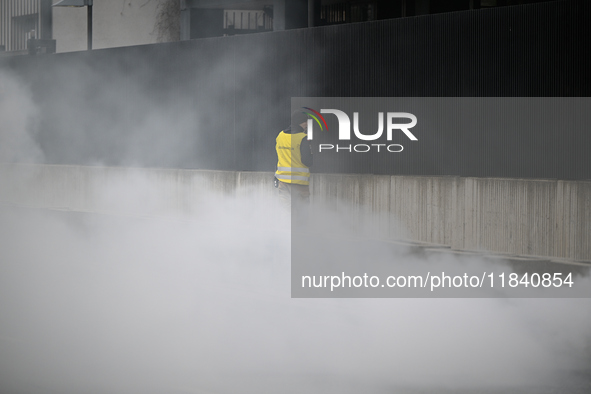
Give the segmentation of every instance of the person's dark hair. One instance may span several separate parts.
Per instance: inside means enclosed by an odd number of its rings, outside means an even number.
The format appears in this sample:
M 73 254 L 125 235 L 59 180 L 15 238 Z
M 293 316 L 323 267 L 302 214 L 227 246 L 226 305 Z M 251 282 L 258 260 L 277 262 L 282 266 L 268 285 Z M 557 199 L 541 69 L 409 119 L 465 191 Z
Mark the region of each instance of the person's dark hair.
M 291 126 L 294 126 L 299 125 L 307 121 L 308 117 L 306 114 L 300 111 L 296 111 L 292 113 L 291 118 Z

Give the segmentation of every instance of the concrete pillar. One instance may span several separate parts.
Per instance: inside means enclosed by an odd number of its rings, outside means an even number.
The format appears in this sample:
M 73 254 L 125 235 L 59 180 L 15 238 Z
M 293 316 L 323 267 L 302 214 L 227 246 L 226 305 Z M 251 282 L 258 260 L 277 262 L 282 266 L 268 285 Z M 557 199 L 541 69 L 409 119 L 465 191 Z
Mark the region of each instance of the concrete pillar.
M 304 28 L 308 26 L 309 21 L 308 6 L 309 0 L 274 0 L 273 5 L 273 23 L 275 31 L 286 30 L 300 28 Z
M 430 10 L 429 4 L 431 0 L 416 0 L 415 3 L 415 15 L 425 15 L 429 14 Z
M 41 23 L 40 31 L 38 37 L 43 40 L 51 40 L 53 32 L 52 4 L 52 0 L 41 0 L 40 5 L 40 13 Z
M 313 27 L 318 25 L 320 19 L 321 1 L 319 0 L 308 0 L 308 27 Z
M 276 31 L 282 31 L 286 29 L 285 16 L 285 0 L 273 0 L 273 29 Z
M 308 0 L 291 0 L 286 3 L 285 13 L 286 19 L 286 23 L 285 25 L 286 29 L 292 29 L 303 28 L 308 27 Z
M 191 17 L 190 19 L 191 12 L 190 8 L 186 0 L 181 0 L 180 13 L 180 40 L 190 40 L 190 31 Z

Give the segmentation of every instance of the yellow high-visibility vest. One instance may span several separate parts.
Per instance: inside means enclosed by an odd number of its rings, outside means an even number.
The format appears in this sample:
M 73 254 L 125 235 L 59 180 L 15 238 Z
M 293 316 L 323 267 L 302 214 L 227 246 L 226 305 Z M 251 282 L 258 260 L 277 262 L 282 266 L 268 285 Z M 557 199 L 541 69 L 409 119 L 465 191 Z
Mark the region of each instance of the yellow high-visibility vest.
M 304 133 L 288 134 L 282 131 L 276 138 L 276 147 L 278 159 L 277 168 L 275 175 L 278 180 L 282 182 L 304 185 L 309 185 L 309 177 L 310 175 L 309 168 L 302 163 L 300 147 L 302 140 L 308 136 Z

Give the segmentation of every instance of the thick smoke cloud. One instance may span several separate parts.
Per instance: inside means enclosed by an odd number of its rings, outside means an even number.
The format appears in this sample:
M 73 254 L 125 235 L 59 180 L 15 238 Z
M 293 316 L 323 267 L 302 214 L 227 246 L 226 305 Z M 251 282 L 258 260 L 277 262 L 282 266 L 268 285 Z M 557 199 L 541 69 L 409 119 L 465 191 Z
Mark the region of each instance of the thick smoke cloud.
M 38 120 L 32 136 L 43 152 L 45 162 L 54 164 L 111 165 L 121 166 L 236 170 L 239 162 L 243 170 L 272 170 L 274 163 L 272 151 L 275 134 L 289 123 L 289 99 L 279 93 L 283 87 L 255 84 L 251 76 L 265 67 L 266 59 L 275 55 L 264 52 L 264 44 L 252 45 L 237 36 L 225 50 L 219 50 L 220 39 L 205 40 L 187 44 L 192 46 L 185 49 L 167 44 L 65 54 L 42 58 L 39 62 L 16 59 L 12 65 L 14 73 L 29 83 L 30 95 L 37 109 Z M 286 57 L 285 81 L 290 83 L 293 70 L 301 70 Z M 268 130 L 268 138 L 261 138 L 260 130 Z
M 34 101 L 30 90 L 23 86 L 23 82 L 10 73 L 0 69 L 0 117 L 2 124 L 0 128 L 0 162 L 42 162 L 44 157 L 39 146 L 35 141 L 35 135 L 38 109 Z
M 591 306 L 589 299 L 290 299 L 290 231 L 277 222 L 277 200 L 246 193 L 236 196 L 205 195 L 185 213 L 166 216 L 144 216 L 166 195 L 140 176 L 105 187 L 97 198 L 113 203 L 111 214 L 103 214 L 20 208 L 3 204 L 0 213 L 0 387 L 1 393 L 303 393 L 414 393 L 589 392 Z M 128 165 L 164 163 L 174 155 L 188 155 L 195 146 L 185 146 L 182 132 L 163 139 L 160 129 L 196 131 L 217 120 L 207 117 L 207 103 L 195 103 L 183 88 L 185 102 L 170 98 L 169 92 L 146 87 L 142 65 L 133 63 L 125 74 L 117 64 L 109 82 L 89 76 L 82 64 L 54 76 L 63 83 L 63 97 L 78 97 L 88 108 L 75 104 L 75 113 L 68 112 L 69 100 L 61 100 L 55 90 L 34 89 L 41 95 L 33 101 L 31 92 L 14 78 L 1 77 L 2 161 L 76 161 L 85 153 L 90 162 Z M 403 248 L 387 255 L 382 251 L 371 258 L 411 265 L 417 258 Z M 42 106 L 50 132 L 42 136 L 35 107 Z M 223 81 L 215 80 L 216 70 L 212 70 L 213 81 L 205 82 L 204 90 L 223 92 Z M 93 89 L 79 89 L 84 78 L 90 78 Z M 15 185 L 0 177 L 1 188 Z M 113 161 L 113 152 L 126 160 Z M 458 264 L 451 258 L 440 263 Z
M 290 299 L 290 231 L 274 222 L 276 201 L 245 196 L 239 198 L 204 198 L 191 215 L 159 217 L 140 215 L 100 215 L 86 213 L 3 209 L 0 229 L 2 249 L 0 304 L 1 383 L 5 392 L 192 393 L 272 392 L 348 393 L 361 392 L 508 392 L 582 392 L 589 369 L 591 307 L 588 299 Z M 394 268 L 414 261 L 404 248 L 398 254 L 373 258 L 390 258 Z M 126 193 L 125 187 L 111 193 Z

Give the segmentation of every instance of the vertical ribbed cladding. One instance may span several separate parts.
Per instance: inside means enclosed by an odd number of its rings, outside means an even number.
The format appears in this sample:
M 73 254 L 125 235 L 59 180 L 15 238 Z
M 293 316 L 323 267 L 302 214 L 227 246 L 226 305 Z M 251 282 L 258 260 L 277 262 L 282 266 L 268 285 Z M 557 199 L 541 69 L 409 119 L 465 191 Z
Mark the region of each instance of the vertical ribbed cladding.
M 7 35 L 8 24 L 7 13 L 8 9 L 6 0 L 0 0 L 0 14 L 3 18 L 0 18 L 0 45 L 4 45 L 6 50 L 8 50 L 8 44 L 7 40 L 8 34 Z
M 273 155 L 276 135 L 290 124 L 290 97 L 286 94 L 291 91 L 293 95 L 303 95 L 310 84 L 307 80 L 308 56 L 306 31 L 298 31 L 295 35 L 282 33 L 278 35 L 268 34 L 250 36 L 232 37 L 237 58 L 235 65 L 235 88 L 237 92 L 235 104 L 236 128 L 236 156 L 239 160 L 236 169 L 263 171 L 273 169 L 277 161 Z
M 14 46 L 14 35 L 10 34 L 10 29 L 9 27 L 8 33 L 9 45 L 7 49 L 10 48 L 11 50 Z M 8 11 L 9 15 L 12 15 L 15 9 L 15 4 L 13 4 L 13 2 L 9 0 L 6 0 L 9 2 L 8 7 Z M 8 25 L 12 25 L 11 21 Z
M 559 96 L 591 96 L 591 55 L 589 50 L 591 33 L 591 3 L 587 1 L 577 1 L 572 4 L 560 3 L 560 21 L 562 25 L 560 30 L 561 36 L 559 42 L 563 47 L 560 52 L 560 60 L 563 65 L 564 81 L 564 95 L 561 91 Z M 573 119 L 569 124 L 562 126 L 562 130 L 556 130 L 562 135 L 567 134 L 561 149 L 557 156 L 566 158 L 563 172 L 560 177 L 564 179 L 591 179 L 591 167 L 589 151 L 591 147 L 591 135 L 589 123 L 576 125 L 577 120 Z M 591 99 L 587 99 L 579 110 L 587 114 L 591 111 Z M 586 133 L 575 133 L 574 130 L 586 130 Z
M 590 69 L 591 1 L 570 0 L 526 5 L 276 32 L 66 54 L 4 59 L 11 67 L 29 81 L 40 104 L 43 129 L 39 136 L 48 158 L 53 163 L 83 164 L 105 154 L 104 163 L 116 165 L 124 162 L 124 148 L 97 139 L 87 146 L 79 146 L 80 152 L 63 157 L 55 153 L 64 145 L 59 129 L 65 115 L 54 111 L 50 101 L 66 93 L 62 87 L 70 83 L 64 70 L 79 67 L 98 77 L 102 84 L 78 79 L 69 99 L 73 106 L 93 104 L 92 90 L 105 91 L 114 86 L 126 86 L 129 101 L 136 90 L 145 91 L 154 105 L 166 105 L 199 114 L 199 124 L 188 130 L 161 130 L 184 137 L 187 146 L 173 159 L 158 159 L 150 152 L 139 152 L 136 163 L 150 166 L 237 170 L 272 171 L 275 165 L 274 140 L 277 133 L 289 124 L 290 97 L 414 97 L 414 101 L 431 97 L 591 97 Z M 319 173 L 370 172 L 388 175 L 442 175 L 576 179 L 591 179 L 590 147 L 591 133 L 580 131 L 588 129 L 589 101 L 563 101 L 565 113 L 584 113 L 583 117 L 555 120 L 539 100 L 531 100 L 520 109 L 536 115 L 534 123 L 521 119 L 516 133 L 509 126 L 518 110 L 502 100 L 485 102 L 465 99 L 460 107 L 447 106 L 444 101 L 423 101 L 422 106 L 431 115 L 418 119 L 430 129 L 406 152 L 395 157 L 360 155 L 353 166 L 338 162 L 315 168 Z M 128 124 L 149 115 L 130 106 L 121 121 Z M 483 105 L 512 115 L 491 119 L 479 115 Z M 16 3 L 2 1 L 3 10 L 16 8 Z M 391 108 L 396 112 L 412 112 L 401 108 Z

